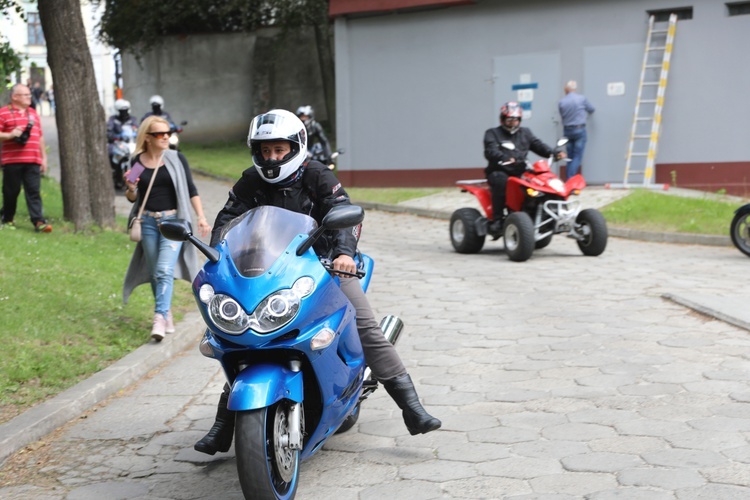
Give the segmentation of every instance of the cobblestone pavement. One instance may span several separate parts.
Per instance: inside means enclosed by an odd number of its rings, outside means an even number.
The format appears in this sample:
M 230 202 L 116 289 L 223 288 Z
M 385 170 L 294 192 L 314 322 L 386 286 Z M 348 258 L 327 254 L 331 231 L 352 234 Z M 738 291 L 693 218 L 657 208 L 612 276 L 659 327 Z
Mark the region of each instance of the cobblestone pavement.
M 488 498 L 549 499 L 750 499 L 750 332 L 694 312 L 664 297 L 688 294 L 694 300 L 748 303 L 737 291 L 745 289 L 749 260 L 731 247 L 662 244 L 611 238 L 606 252 L 598 258 L 583 257 L 572 239 L 556 238 L 525 263 L 513 263 L 505 257 L 501 242 L 489 242 L 479 255 L 458 255 L 451 250 L 446 221 L 409 215 L 367 211 L 361 247 L 377 261 L 370 296 L 377 313 L 399 315 L 407 325 L 397 347 L 429 411 L 443 420 L 443 429 L 423 436 L 409 437 L 394 403 L 382 389 L 365 402 L 359 423 L 347 433 L 333 437 L 318 454 L 303 464 L 298 499 L 377 499 Z M 194 452 L 192 445 L 211 425 L 223 379 L 216 363 L 191 348 L 51 435 L 9 458 L 0 470 L 0 497 L 18 499 L 176 499 L 241 498 L 233 451 L 211 457 Z M 175 334 L 200 336 L 200 328 Z

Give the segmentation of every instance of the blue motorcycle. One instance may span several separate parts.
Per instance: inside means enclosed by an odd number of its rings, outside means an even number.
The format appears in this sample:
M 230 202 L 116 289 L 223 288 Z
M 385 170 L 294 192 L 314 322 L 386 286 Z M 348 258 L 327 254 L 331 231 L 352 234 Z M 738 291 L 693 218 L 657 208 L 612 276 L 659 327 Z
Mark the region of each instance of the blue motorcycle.
M 236 412 L 235 446 L 239 478 L 245 498 L 264 499 L 292 499 L 298 486 L 300 461 L 309 458 L 335 433 L 350 429 L 359 417 L 360 403 L 378 387 L 366 366 L 356 326 L 354 308 L 340 289 L 338 278 L 334 276 L 331 261 L 317 256 L 312 247 L 325 231 L 350 228 L 362 223 L 364 212 L 360 206 L 334 206 L 324 218 L 320 226 L 308 216 L 272 206 L 257 207 L 238 217 L 224 227 L 218 247 L 210 247 L 194 236 L 189 223 L 183 220 L 164 221 L 159 228 L 168 239 L 191 242 L 209 259 L 192 284 L 199 308 L 208 327 L 200 344 L 201 353 L 220 362 L 231 387 L 228 408 Z M 359 254 L 357 275 L 364 290 L 368 288 L 373 266 L 372 258 Z M 380 325 L 388 339 L 394 344 L 404 324 L 397 318 L 388 315 Z

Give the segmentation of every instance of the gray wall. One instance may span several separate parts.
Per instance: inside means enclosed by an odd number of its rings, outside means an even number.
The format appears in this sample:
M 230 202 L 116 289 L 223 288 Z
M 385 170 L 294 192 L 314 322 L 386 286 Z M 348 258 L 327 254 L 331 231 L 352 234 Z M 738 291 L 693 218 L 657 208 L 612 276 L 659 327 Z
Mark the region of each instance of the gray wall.
M 566 80 L 573 79 L 598 110 L 589 120 L 589 142 L 584 160 L 584 173 L 590 183 L 622 182 L 625 160 L 647 32 L 648 10 L 693 6 L 693 19 L 678 23 L 664 111 L 657 163 L 750 162 L 750 141 L 744 139 L 750 129 L 750 15 L 728 17 L 723 0 L 669 1 L 528 0 L 518 2 L 480 0 L 477 4 L 446 9 L 336 20 L 337 105 L 338 145 L 348 151 L 339 161 L 340 170 L 423 170 L 485 167 L 481 140 L 486 129 L 497 125 L 499 103 L 517 98 L 509 86 L 526 73 L 537 83 L 531 118 L 524 123 L 550 144 L 562 133 L 556 107 Z M 611 82 L 624 82 L 626 91 L 622 96 L 607 96 L 606 85 Z
M 197 142 L 242 140 L 246 138 L 250 121 L 257 114 L 276 107 L 294 110 L 300 105 L 311 104 L 316 110 L 317 118 L 324 122 L 327 120 L 317 55 L 312 31 L 283 34 L 277 30 L 269 29 L 250 34 L 210 35 L 166 38 L 162 45 L 142 57 L 140 63 L 127 54 L 123 59 L 124 97 L 131 102 L 132 112 L 139 119 L 150 109 L 148 101 L 151 95 L 158 94 L 165 99 L 165 108 L 176 122 L 188 120 L 182 139 Z

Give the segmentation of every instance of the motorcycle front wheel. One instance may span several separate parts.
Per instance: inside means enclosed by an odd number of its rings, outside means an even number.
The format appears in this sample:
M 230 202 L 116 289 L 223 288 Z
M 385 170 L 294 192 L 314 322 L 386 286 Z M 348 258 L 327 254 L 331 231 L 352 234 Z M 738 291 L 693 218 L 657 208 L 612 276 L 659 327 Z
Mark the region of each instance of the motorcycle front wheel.
M 736 213 L 731 223 L 730 230 L 731 239 L 734 245 L 743 253 L 748 256 L 750 256 L 750 211 L 745 211 Z
M 289 402 L 282 400 L 269 407 L 250 411 L 237 412 L 235 430 L 235 446 L 238 474 L 242 490 L 246 499 L 260 499 L 264 500 L 289 499 L 295 497 L 299 476 L 299 450 L 288 448 L 289 420 L 291 406 Z

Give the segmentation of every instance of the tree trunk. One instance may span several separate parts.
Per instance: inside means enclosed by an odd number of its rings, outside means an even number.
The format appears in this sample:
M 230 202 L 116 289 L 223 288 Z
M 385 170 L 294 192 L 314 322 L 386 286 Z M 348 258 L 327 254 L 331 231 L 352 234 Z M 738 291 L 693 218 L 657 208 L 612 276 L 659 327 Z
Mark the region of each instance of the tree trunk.
M 115 226 L 114 195 L 112 177 L 108 159 L 104 110 L 99 101 L 93 65 L 84 28 L 79 0 L 38 0 L 39 15 L 47 45 L 48 62 L 54 81 L 56 105 L 56 120 L 59 142 L 64 218 L 73 222 L 77 231 L 94 224 L 110 228 Z
M 335 135 L 336 127 L 336 111 L 335 74 L 331 32 L 331 27 L 329 23 L 323 24 L 315 24 L 314 29 L 322 80 L 323 89 L 326 105 L 326 109 L 331 131 Z

